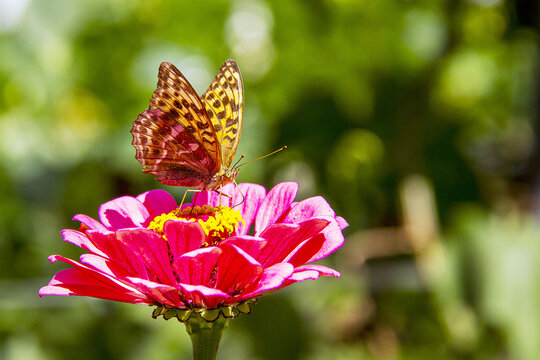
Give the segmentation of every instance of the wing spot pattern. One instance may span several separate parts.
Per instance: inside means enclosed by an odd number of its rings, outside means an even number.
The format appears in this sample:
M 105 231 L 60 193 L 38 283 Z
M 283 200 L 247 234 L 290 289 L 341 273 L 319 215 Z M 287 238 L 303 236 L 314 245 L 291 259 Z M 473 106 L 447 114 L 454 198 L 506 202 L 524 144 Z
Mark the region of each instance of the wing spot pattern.
M 173 108 L 169 110 L 169 114 L 174 118 L 178 118 L 179 116 L 179 114 L 177 110 Z

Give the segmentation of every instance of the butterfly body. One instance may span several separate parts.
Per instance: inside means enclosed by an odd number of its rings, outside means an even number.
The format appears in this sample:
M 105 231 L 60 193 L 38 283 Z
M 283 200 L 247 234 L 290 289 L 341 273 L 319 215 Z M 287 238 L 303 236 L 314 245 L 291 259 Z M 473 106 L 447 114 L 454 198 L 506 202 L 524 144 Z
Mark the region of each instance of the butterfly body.
M 217 190 L 222 186 L 235 180 L 239 170 L 230 167 L 238 146 L 243 120 L 243 85 L 239 70 L 234 60 L 228 60 L 222 66 L 206 92 L 200 98 L 187 80 L 174 65 L 164 62 L 160 65 L 157 88 L 154 92 L 150 104 L 150 108 L 142 112 L 134 123 L 131 131 L 133 135 L 133 145 L 136 150 L 136 157 L 143 166 L 143 172 L 154 175 L 162 184 L 178 186 L 196 187 L 202 190 Z

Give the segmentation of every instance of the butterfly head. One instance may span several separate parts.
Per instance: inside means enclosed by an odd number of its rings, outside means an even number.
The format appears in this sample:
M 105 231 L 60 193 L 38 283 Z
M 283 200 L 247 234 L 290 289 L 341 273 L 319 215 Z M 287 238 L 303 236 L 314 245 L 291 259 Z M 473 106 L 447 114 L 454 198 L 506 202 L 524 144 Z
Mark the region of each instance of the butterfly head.
M 221 169 L 211 178 L 210 182 L 206 185 L 204 190 L 217 190 L 224 185 L 231 183 L 235 181 L 238 175 L 239 170 L 236 168 L 229 168 L 222 165 Z

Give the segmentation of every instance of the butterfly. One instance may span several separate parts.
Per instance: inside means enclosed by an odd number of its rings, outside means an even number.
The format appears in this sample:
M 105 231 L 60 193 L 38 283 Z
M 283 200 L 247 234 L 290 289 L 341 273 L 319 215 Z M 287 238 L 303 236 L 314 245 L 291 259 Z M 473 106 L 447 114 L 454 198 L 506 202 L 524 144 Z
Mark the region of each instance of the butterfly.
M 136 150 L 136 158 L 142 165 L 144 173 L 153 174 L 162 184 L 189 187 L 196 187 L 200 190 L 216 190 L 228 183 L 234 182 L 238 174 L 238 169 L 230 166 L 237 150 L 242 129 L 244 96 L 242 78 L 237 64 L 232 60 L 227 60 L 222 65 L 206 92 L 200 97 L 182 73 L 170 62 L 162 62 L 159 67 L 157 88 L 152 95 L 149 109 L 142 112 L 134 122 L 131 131 L 133 138 L 132 144 Z

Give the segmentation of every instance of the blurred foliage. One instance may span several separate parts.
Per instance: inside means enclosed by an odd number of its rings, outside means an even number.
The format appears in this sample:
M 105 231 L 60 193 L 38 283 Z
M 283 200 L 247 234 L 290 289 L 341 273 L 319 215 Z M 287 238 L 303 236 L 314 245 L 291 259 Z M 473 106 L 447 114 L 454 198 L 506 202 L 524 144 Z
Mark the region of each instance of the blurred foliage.
M 350 223 L 345 246 L 328 260 L 345 276 L 300 284 L 261 300 L 252 314 L 233 321 L 223 340 L 221 359 L 538 359 L 540 355 L 540 228 L 538 222 L 539 109 L 539 4 L 533 0 L 380 0 L 252 1 L 0 0 L 0 274 L 0 359 L 189 359 L 191 349 L 182 324 L 150 320 L 151 308 L 82 298 L 37 298 L 37 289 L 62 267 L 48 264 L 46 257 L 55 252 L 77 258 L 78 250 L 60 241 L 59 230 L 78 226 L 69 219 L 79 212 L 95 217 L 100 204 L 118 196 L 137 194 L 162 185 L 142 172 L 131 145 L 130 124 L 146 106 L 155 87 L 158 64 L 165 59 L 177 65 L 200 93 L 204 90 L 223 60 L 234 57 L 243 73 L 246 93 L 245 124 L 239 151 L 251 159 L 288 144 L 288 151 L 243 167 L 238 180 L 271 186 L 280 181 L 299 181 L 302 198 L 321 193 Z M 166 187 L 179 198 L 184 190 Z

